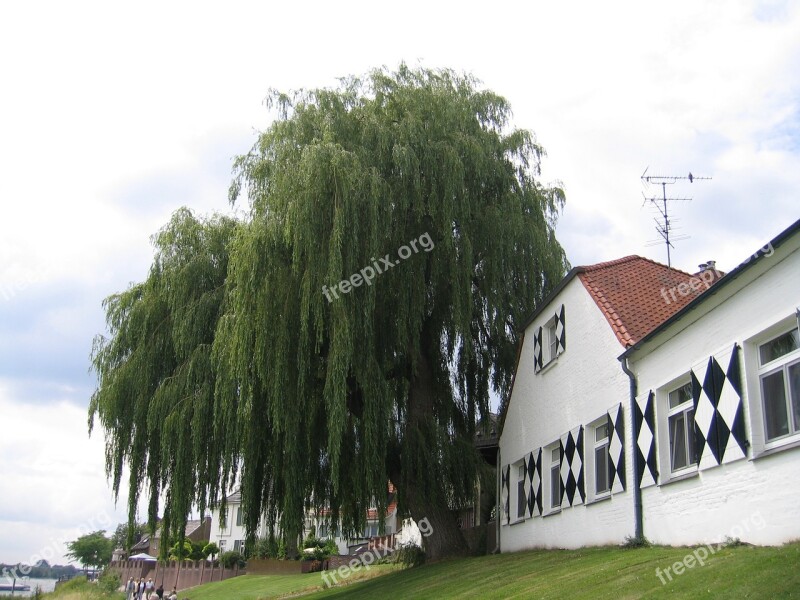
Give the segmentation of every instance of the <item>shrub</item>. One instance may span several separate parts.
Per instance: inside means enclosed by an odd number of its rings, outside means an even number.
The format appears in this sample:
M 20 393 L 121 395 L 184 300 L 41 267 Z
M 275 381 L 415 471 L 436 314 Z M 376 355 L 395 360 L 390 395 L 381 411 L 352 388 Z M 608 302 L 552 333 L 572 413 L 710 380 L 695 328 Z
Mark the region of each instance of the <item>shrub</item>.
M 116 572 L 110 571 L 104 571 L 98 579 L 98 588 L 105 593 L 112 594 L 118 591 L 122 585 L 121 578 Z
M 212 557 L 212 558 L 219 554 L 220 550 L 216 543 L 210 542 L 203 547 L 202 551 L 205 558 Z
M 414 544 L 410 544 L 401 547 L 394 553 L 393 557 L 394 561 L 411 567 L 418 566 L 424 564 L 426 557 L 425 551 L 420 547 Z
M 236 551 L 228 551 L 220 554 L 220 563 L 226 568 L 233 568 L 238 565 L 240 568 L 245 566 L 246 563 L 242 554 Z

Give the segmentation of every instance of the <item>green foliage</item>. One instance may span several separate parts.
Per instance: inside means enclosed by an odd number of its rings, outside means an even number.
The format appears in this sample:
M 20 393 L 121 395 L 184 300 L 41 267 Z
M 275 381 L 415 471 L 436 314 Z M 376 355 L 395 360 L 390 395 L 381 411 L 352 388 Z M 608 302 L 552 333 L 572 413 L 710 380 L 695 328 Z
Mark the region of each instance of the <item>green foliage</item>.
M 219 554 L 220 550 L 216 543 L 210 542 L 203 547 L 202 552 L 204 558 L 214 557 Z
M 231 201 L 245 195 L 251 208 L 247 221 L 238 224 L 220 217 L 201 221 L 183 208 L 154 239 L 157 254 L 147 280 L 105 300 L 110 339 L 97 338 L 91 360 L 99 381 L 89 408 L 90 428 L 96 417 L 107 434 L 106 467 L 118 494 L 124 465 L 130 465 L 129 516 L 133 522 L 141 489 L 149 499 L 148 524 L 153 527 L 163 495 L 165 539 L 178 539 L 193 504 L 225 506 L 225 491 L 240 481 L 248 548 L 263 517 L 289 540 L 299 539 L 309 498 L 330 510 L 330 518 L 346 533 L 364 529 L 366 508 L 376 501 L 380 519 L 386 513 L 387 479 L 398 485 L 400 502 L 417 518 L 430 517 L 434 532 L 426 546 L 436 550 L 435 540 L 461 537 L 448 510 L 471 498 L 480 461 L 472 443 L 478 419 L 488 417 L 490 392 L 507 399 L 521 326 L 535 305 L 562 277 L 568 265 L 553 230 L 565 197 L 560 189 L 537 182 L 542 151 L 531 132 L 512 128 L 509 103 L 468 76 L 445 70 L 411 69 L 403 65 L 395 72 L 377 69 L 364 78 L 345 78 L 339 87 L 271 95 L 279 115 L 249 153 L 236 159 Z M 367 284 L 328 303 L 323 291 L 413 242 L 431 242 Z
M 413 544 L 409 544 L 399 548 L 391 555 L 394 561 L 410 567 L 415 567 L 424 564 L 426 557 L 425 551 L 419 546 Z
M 183 544 L 177 542 L 169 548 L 169 560 L 182 560 L 191 559 L 194 551 L 192 542 L 188 540 L 184 540 Z
M 233 568 L 238 565 L 241 569 L 246 565 L 243 555 L 239 552 L 235 551 L 227 551 L 220 554 L 220 562 L 224 567 L 229 568 Z
M 634 536 L 626 536 L 624 544 L 622 544 L 622 547 L 627 548 L 645 548 L 651 546 L 651 542 L 645 537 L 638 538 Z
M 117 592 L 120 588 L 122 584 L 120 576 L 116 572 L 110 571 L 104 571 L 99 578 L 97 585 L 104 592 L 110 594 Z
M 198 219 L 187 209 L 179 209 L 166 226 L 153 237 L 156 255 L 147 280 L 104 300 L 110 339 L 98 335 L 93 344 L 92 365 L 99 382 L 88 407 L 90 433 L 96 418 L 106 433 L 106 470 L 118 498 L 124 466 L 129 466 L 128 495 L 129 522 L 134 524 L 141 492 L 148 497 L 148 527 L 151 533 L 156 530 L 160 496 L 166 497 L 161 526 L 164 553 L 172 541 L 181 539 L 193 502 L 204 512 L 210 498 L 219 496 L 220 472 L 234 469 L 232 464 L 222 465 L 223 439 L 216 433 L 223 425 L 215 413 L 214 398 L 215 381 L 211 353 L 215 329 L 224 308 L 229 243 L 235 233 L 236 221 L 222 217 Z
M 257 558 L 263 559 L 268 558 L 277 558 L 279 551 L 279 542 L 273 537 L 267 537 L 257 540 L 253 555 Z
M 106 537 L 104 531 L 100 530 L 80 537 L 76 540 L 66 543 L 68 551 L 65 555 L 70 558 L 75 560 L 87 567 L 101 567 L 106 565 L 110 562 L 113 551 L 111 539 Z
M 113 550 L 119 548 L 129 551 L 132 546 L 140 541 L 146 533 L 148 527 L 143 523 L 119 523 L 111 537 Z

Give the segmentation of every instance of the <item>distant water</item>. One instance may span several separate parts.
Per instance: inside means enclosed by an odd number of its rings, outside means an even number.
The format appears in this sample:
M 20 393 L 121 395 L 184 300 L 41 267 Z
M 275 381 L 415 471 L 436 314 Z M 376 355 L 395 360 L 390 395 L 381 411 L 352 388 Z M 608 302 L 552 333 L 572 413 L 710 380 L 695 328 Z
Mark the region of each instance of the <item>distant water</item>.
M 53 579 L 38 579 L 31 578 L 24 581 L 18 580 L 18 584 L 23 583 L 31 587 L 31 591 L 27 592 L 15 591 L 12 596 L 12 592 L 0 592 L 0 597 L 11 597 L 18 598 L 28 597 L 32 595 L 37 586 L 39 586 L 43 592 L 48 592 L 53 591 L 57 580 Z M 10 583 L 3 577 L 0 582 L 4 583 Z

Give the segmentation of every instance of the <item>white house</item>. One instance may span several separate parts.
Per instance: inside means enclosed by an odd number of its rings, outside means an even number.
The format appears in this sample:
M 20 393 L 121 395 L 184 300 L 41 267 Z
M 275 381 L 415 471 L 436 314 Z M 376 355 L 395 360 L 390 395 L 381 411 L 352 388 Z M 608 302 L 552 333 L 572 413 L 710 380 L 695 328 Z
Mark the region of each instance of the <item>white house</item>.
M 502 552 L 532 547 L 575 547 L 622 542 L 643 535 L 655 543 L 678 544 L 717 542 L 728 536 L 754 543 L 778 543 L 800 537 L 797 472 L 800 464 L 800 350 L 797 310 L 800 302 L 800 220 L 721 279 L 712 262 L 694 276 L 636 256 L 572 270 L 539 307 L 525 326 L 514 383 L 501 427 L 498 487 L 501 511 L 498 535 Z
M 570 547 L 618 543 L 635 534 L 633 523 L 634 498 L 627 482 L 632 481 L 632 467 L 622 448 L 633 423 L 627 406 L 629 380 L 616 357 L 701 292 L 702 287 L 667 303 L 659 291 L 686 284 L 693 276 L 634 255 L 614 261 L 572 269 L 529 319 L 525 327 L 510 399 L 501 426 L 499 469 L 500 513 L 498 538 L 502 552 L 531 547 Z M 712 272 L 708 278 L 709 285 L 719 277 Z
M 637 392 L 635 412 L 641 415 L 635 431 L 638 457 L 644 457 L 640 475 L 644 534 L 651 542 L 674 545 L 719 542 L 729 537 L 756 544 L 778 544 L 800 538 L 800 331 L 800 220 L 733 269 L 698 300 L 692 302 L 623 354 L 636 378 Z
M 336 526 L 332 526 L 325 512 L 318 514 L 311 510 L 306 514 L 303 536 L 307 535 L 313 530 L 317 536 L 323 539 L 334 539 L 341 555 L 347 555 L 373 538 L 380 535 L 380 523 L 377 508 L 370 508 L 367 512 L 365 529 L 355 537 L 343 537 Z M 243 551 L 246 537 L 244 526 L 240 492 L 227 496 L 227 518 L 225 528 L 221 524 L 221 515 L 219 507 L 212 512 L 210 540 L 216 543 L 222 552 L 230 550 Z M 397 512 L 396 491 L 391 482 L 388 487 L 387 511 L 384 521 L 383 535 L 389 536 L 397 535 L 396 544 L 403 545 L 412 543 L 421 544 L 421 533 L 412 519 L 401 520 Z M 256 536 L 262 538 L 267 536 L 266 521 L 262 520 Z

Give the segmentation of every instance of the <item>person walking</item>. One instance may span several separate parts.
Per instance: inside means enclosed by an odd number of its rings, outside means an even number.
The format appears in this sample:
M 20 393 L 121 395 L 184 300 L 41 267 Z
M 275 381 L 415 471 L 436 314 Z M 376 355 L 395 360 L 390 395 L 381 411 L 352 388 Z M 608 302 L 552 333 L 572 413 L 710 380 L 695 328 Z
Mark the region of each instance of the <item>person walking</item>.
M 164 592 L 163 585 L 163 581 L 156 590 L 156 595 L 157 593 L 158 598 L 163 600 Z
M 126 592 L 126 600 L 134 600 L 134 595 L 136 587 L 133 577 L 130 577 L 125 588 Z
M 139 580 L 138 588 L 137 593 L 138 591 L 138 597 L 137 595 L 138 600 L 143 600 L 145 591 L 146 583 L 144 579 L 143 578 Z

